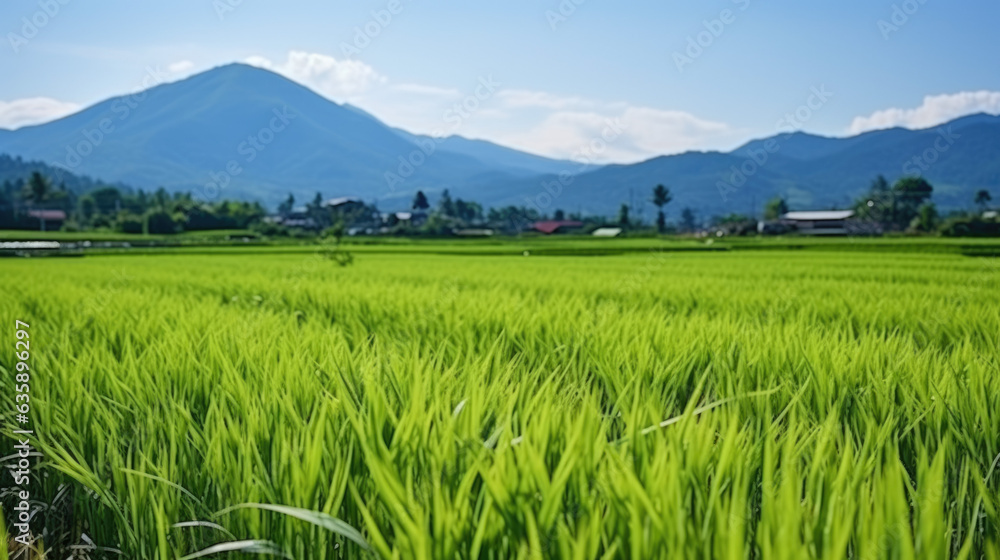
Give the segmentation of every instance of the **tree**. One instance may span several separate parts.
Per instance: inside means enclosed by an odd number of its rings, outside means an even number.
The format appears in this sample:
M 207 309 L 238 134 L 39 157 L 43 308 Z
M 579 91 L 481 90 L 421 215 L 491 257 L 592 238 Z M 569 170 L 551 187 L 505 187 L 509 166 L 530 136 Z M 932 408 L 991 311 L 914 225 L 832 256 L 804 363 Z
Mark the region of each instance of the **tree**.
M 510 206 L 498 208 L 490 208 L 487 215 L 488 222 L 499 227 L 504 227 L 516 230 L 522 230 L 527 229 L 532 222 L 538 221 L 541 217 L 535 208 Z
M 936 207 L 933 203 L 925 203 L 919 207 L 917 214 L 913 219 L 910 225 L 911 230 L 923 232 L 932 232 L 937 228 L 939 221 L 939 216 Z
M 653 189 L 652 203 L 658 208 L 657 225 L 658 230 L 661 234 L 665 229 L 666 223 L 665 214 L 662 208 L 672 201 L 672 196 L 668 188 L 661 184 Z
M 28 181 L 28 194 L 31 200 L 37 205 L 44 201 L 47 197 L 51 188 L 50 181 L 37 171 L 32 173 Z
M 623 203 L 619 210 L 617 223 L 623 227 L 627 227 L 630 223 L 629 212 L 630 210 L 628 205 Z
M 749 216 L 733 213 L 726 216 L 713 218 L 713 222 L 728 235 L 737 235 L 742 236 L 755 233 L 757 224 L 755 220 Z
M 895 195 L 890 185 L 884 176 L 880 175 L 870 183 L 869 191 L 855 202 L 854 209 L 859 218 L 881 224 L 889 224 L 894 222 Z
M 978 191 L 975 196 L 975 204 L 981 208 L 984 212 L 987 208 L 990 201 L 991 202 L 992 198 L 988 190 L 983 189 Z
M 283 216 L 287 215 L 291 213 L 294 207 L 295 199 L 293 194 L 289 194 L 287 199 L 278 206 L 278 213 Z
M 121 200 L 121 194 L 119 190 L 113 187 L 102 187 L 89 193 L 95 202 L 97 213 L 110 215 L 118 210 Z
M 905 177 L 896 182 L 892 188 L 894 202 L 893 207 L 893 221 L 900 229 L 904 228 L 917 216 L 921 206 L 930 198 L 933 192 L 933 187 L 924 179 L 920 177 Z
M 887 179 L 882 175 L 878 175 L 873 181 L 870 188 L 872 193 L 888 193 L 890 190 L 890 185 Z
M 482 208 L 480 204 L 472 201 L 467 201 L 460 199 L 456 199 L 454 203 L 455 217 L 464 222 L 469 223 L 482 219 Z
M 154 204 L 158 209 L 162 211 L 166 211 L 169 205 L 170 201 L 170 195 L 164 187 L 159 187 L 153 195 L 153 200 Z
M 685 207 L 681 213 L 681 227 L 683 231 L 691 232 L 697 228 L 695 213 L 691 208 Z
M 559 221 L 561 221 L 565 220 L 565 214 L 563 210 L 559 209 L 557 209 L 554 213 L 553 219 Z
M 134 206 L 133 210 L 141 213 L 145 211 L 149 206 L 149 196 L 141 189 L 139 189 L 134 199 Z
M 177 233 L 180 229 L 180 225 L 176 219 L 169 213 L 161 209 L 149 211 L 143 218 L 142 223 L 142 230 L 150 234 L 170 234 Z
M 412 210 L 427 210 L 430 206 L 426 196 L 423 191 L 417 191 L 412 204 Z
M 784 214 L 788 213 L 789 209 L 784 199 L 779 196 L 771 199 L 766 203 L 764 211 L 764 219 L 767 220 L 772 221 L 780 219 Z
M 453 201 L 450 195 L 449 190 L 445 189 L 442 194 L 441 199 L 439 202 L 439 206 L 441 213 L 445 216 L 455 216 L 455 206 Z
M 905 177 L 897 181 L 890 189 L 886 180 L 880 176 L 872 184 L 868 193 L 855 203 L 855 209 L 860 217 L 875 222 L 886 225 L 896 230 L 902 230 L 908 227 L 917 216 L 921 206 L 930 198 L 933 192 L 933 187 L 924 179 L 920 177 Z

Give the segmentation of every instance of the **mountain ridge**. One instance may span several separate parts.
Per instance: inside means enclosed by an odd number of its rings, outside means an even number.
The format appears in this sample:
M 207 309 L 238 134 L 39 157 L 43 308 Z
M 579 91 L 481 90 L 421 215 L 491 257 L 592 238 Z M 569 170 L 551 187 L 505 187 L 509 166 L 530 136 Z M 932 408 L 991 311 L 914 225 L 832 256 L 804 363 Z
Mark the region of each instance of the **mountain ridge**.
M 190 190 L 202 198 L 229 197 L 255 199 L 273 206 L 292 192 L 300 201 L 320 192 L 324 196 L 358 196 L 390 208 L 407 208 L 416 189 L 432 194 L 445 190 L 488 206 L 532 206 L 546 214 L 557 209 L 611 215 L 621 203 L 641 200 L 636 213 L 651 211 L 647 194 L 655 184 L 669 185 L 674 195 L 671 211 L 688 206 L 705 215 L 755 212 L 772 196 L 782 196 L 796 209 L 843 207 L 862 194 L 877 174 L 892 180 L 918 173 L 936 185 L 934 201 L 945 208 L 969 206 L 975 190 L 1000 188 L 1000 116 L 979 113 L 924 129 L 887 128 L 845 137 L 831 137 L 795 131 L 749 141 L 729 152 L 697 151 L 654 157 L 634 164 L 613 164 L 580 171 L 577 163 L 542 157 L 485 141 L 457 136 L 433 138 L 394 128 L 354 105 L 335 103 L 296 82 L 265 69 L 234 62 L 178 81 L 158 84 L 142 92 L 112 97 L 53 122 L 0 131 L 0 152 L 44 162 L 77 174 L 146 189 Z

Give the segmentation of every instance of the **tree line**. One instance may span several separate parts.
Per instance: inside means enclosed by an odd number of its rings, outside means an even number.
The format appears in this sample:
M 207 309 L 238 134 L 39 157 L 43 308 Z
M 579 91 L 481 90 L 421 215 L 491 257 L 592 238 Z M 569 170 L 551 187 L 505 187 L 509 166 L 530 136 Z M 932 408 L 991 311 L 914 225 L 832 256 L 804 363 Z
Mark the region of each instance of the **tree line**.
M 262 219 L 267 212 L 259 203 L 224 200 L 212 203 L 195 201 L 191 193 L 169 193 L 163 188 L 150 192 L 139 190 L 133 192 L 112 186 L 101 186 L 80 195 L 62 185 L 54 186 L 49 178 L 36 171 L 23 181 L 5 181 L 0 189 L 0 229 L 39 229 L 41 220 L 36 216 L 38 211 L 60 211 L 66 216 L 61 225 L 63 231 L 108 230 L 126 233 L 170 234 L 188 231 L 248 228 Z
M 433 206 L 424 191 L 415 193 L 408 219 L 399 213 L 381 214 L 376 206 L 358 201 L 335 207 L 325 204 L 320 192 L 302 208 L 296 208 L 292 194 L 277 207 L 279 218 L 295 216 L 306 220 L 268 220 L 266 210 L 260 203 L 228 200 L 209 202 L 195 200 L 190 193 L 169 193 L 163 187 L 151 192 L 101 185 L 82 194 L 55 184 L 41 172 L 34 170 L 26 180 L 4 182 L 0 191 L 0 229 L 39 229 L 37 210 L 60 210 L 66 215 L 61 227 L 65 231 L 106 230 L 128 233 L 170 234 L 185 231 L 229 229 L 252 229 L 267 236 L 308 235 L 333 228 L 339 236 L 349 228 L 399 235 L 443 235 L 467 228 L 486 228 L 515 232 L 529 230 L 535 222 L 550 220 L 574 222 L 584 231 L 613 224 L 626 230 L 656 233 L 692 233 L 709 225 L 743 235 L 757 232 L 757 219 L 740 213 L 713 217 L 704 223 L 689 206 L 682 209 L 676 223 L 668 222 L 666 209 L 674 199 L 671 189 L 660 183 L 652 188 L 648 200 L 658 211 L 652 228 L 635 217 L 631 205 L 623 203 L 614 219 L 555 210 L 550 214 L 525 206 L 490 207 L 487 211 L 477 202 L 454 197 L 445 189 Z M 904 177 L 892 184 L 879 175 L 851 205 L 857 222 L 871 225 L 870 233 L 940 233 L 944 235 L 1000 235 L 998 220 L 982 217 L 993 198 L 987 190 L 978 190 L 973 201 L 979 212 L 953 211 L 943 216 L 932 201 L 933 186 L 922 177 Z M 765 203 L 762 214 L 765 222 L 778 222 L 790 210 L 786 199 L 777 196 Z

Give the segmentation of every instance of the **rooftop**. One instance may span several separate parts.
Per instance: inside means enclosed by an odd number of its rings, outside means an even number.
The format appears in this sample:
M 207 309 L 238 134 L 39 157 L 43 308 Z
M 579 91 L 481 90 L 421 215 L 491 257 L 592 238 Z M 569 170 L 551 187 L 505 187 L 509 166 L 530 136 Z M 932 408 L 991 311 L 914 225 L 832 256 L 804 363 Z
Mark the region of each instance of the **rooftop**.
M 844 220 L 853 217 L 855 213 L 853 210 L 829 210 L 827 211 L 806 211 L 788 212 L 782 216 L 783 219 L 797 221 L 829 221 Z
M 623 232 L 622 228 L 618 227 L 603 227 L 595 230 L 592 235 L 596 237 L 615 237 L 619 236 Z
M 60 220 L 65 220 L 67 217 L 66 213 L 62 210 L 30 210 L 27 214 L 31 217 L 39 219 L 59 221 Z
M 323 206 L 328 207 L 335 207 L 350 203 L 356 203 L 360 204 L 363 202 L 360 198 L 354 197 L 338 197 L 329 199 L 323 202 Z
M 534 229 L 543 233 L 550 234 L 555 232 L 561 228 L 578 228 L 583 226 L 583 223 L 578 221 L 559 220 L 537 221 L 531 227 Z

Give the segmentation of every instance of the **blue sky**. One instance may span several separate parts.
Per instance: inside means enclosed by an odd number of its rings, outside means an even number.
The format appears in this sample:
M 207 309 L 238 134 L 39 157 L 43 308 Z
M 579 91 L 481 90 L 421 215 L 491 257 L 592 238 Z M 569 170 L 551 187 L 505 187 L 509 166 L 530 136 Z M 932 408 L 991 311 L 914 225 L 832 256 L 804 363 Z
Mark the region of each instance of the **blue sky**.
M 0 45 L 0 127 L 12 128 L 51 119 L 111 96 L 138 89 L 150 80 L 174 80 L 227 62 L 246 61 L 278 71 L 337 101 L 355 104 L 391 124 L 419 133 L 456 132 L 551 156 L 570 157 L 614 121 L 623 131 L 596 160 L 626 162 L 693 149 L 731 149 L 749 139 L 795 128 L 827 135 L 841 135 L 890 126 L 927 127 L 970 112 L 1000 113 L 1000 36 L 994 31 L 1000 8 L 996 1 L 945 0 L 722 0 L 696 1 L 524 0 L 486 1 L 377 0 L 373 1 L 181 0 L 162 1 L 8 0 L 0 4 L 4 44 Z M 444 121 L 445 111 L 471 99 L 483 79 L 496 84 L 454 128 Z

